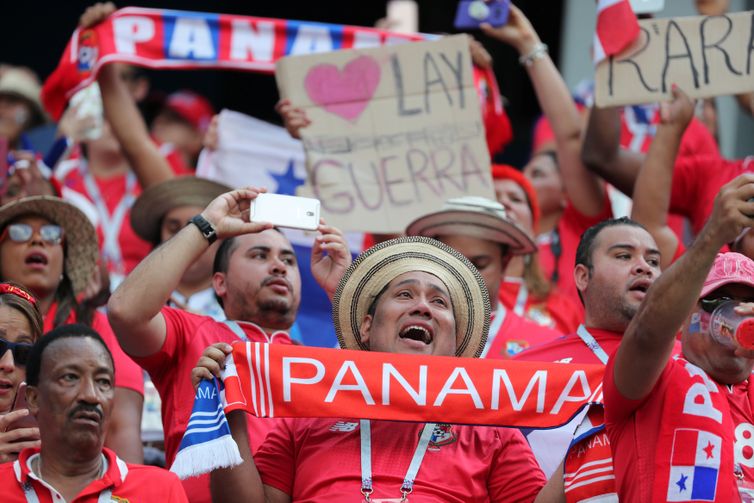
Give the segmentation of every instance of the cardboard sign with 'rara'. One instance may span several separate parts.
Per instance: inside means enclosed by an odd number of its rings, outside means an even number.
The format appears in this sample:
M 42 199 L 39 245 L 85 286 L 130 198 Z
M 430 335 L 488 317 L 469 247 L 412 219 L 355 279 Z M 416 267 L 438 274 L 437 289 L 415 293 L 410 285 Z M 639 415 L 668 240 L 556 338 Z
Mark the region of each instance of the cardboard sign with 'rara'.
M 469 194 L 494 198 L 489 169 L 489 158 L 476 90 L 473 84 L 468 39 L 461 34 L 431 42 L 422 42 L 371 49 L 332 52 L 317 55 L 282 58 L 275 68 L 280 95 L 305 110 L 312 124 L 301 131 L 307 158 L 307 183 L 297 193 L 320 199 L 324 218 L 330 223 L 344 229 L 383 233 L 401 232 L 416 217 L 440 208 L 446 199 Z

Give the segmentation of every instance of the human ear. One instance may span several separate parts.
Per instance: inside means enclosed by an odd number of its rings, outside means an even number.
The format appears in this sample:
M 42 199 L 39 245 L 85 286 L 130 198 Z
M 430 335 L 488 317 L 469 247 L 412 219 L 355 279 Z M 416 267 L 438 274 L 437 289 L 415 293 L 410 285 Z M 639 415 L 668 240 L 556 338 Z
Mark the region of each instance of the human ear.
M 369 344 L 369 337 L 372 324 L 372 315 L 366 315 L 360 325 L 359 334 L 361 343 L 366 345 L 368 348 Z

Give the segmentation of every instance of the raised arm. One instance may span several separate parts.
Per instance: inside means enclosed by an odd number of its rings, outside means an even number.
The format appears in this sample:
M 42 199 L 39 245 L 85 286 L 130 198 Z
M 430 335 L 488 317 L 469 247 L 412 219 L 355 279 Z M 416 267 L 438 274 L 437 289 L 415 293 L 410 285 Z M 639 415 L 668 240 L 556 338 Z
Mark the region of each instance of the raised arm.
M 678 153 L 682 136 L 694 113 L 694 104 L 680 89 L 673 87 L 673 102 L 661 104 L 661 121 L 657 129 L 657 133 L 651 144 L 644 163 L 635 183 L 631 217 L 646 227 L 657 243 L 661 253 L 663 270 L 669 266 L 679 246 L 678 238 L 667 223 L 675 158 Z
M 540 106 L 551 125 L 555 136 L 558 160 L 565 189 L 569 199 L 580 213 L 591 216 L 599 214 L 603 210 L 605 193 L 602 181 L 585 167 L 581 161 L 581 118 L 571 95 L 558 70 L 550 58 L 533 27 L 520 9 L 510 4 L 510 13 L 507 25 L 497 28 L 486 25 L 481 26 L 484 33 L 511 46 L 518 51 L 532 83 Z
M 210 485 L 213 501 L 241 501 L 247 503 L 265 502 L 270 503 L 288 503 L 292 500 L 288 495 L 272 487 L 264 485 L 255 464 L 250 450 L 246 417 L 244 411 L 232 411 L 227 416 L 228 423 L 234 440 L 238 446 L 243 461 L 241 465 L 231 468 L 213 470 L 210 476 Z M 226 357 L 231 353 L 232 349 L 230 345 L 225 343 L 217 343 L 205 349 L 191 375 L 193 384 L 196 389 L 201 379 L 220 378 Z
M 591 171 L 601 177 L 628 196 L 632 195 L 635 181 L 645 156 L 620 147 L 620 108 L 598 108 L 594 106 L 590 111 L 582 147 L 581 156 L 583 164 Z
M 125 84 L 120 79 L 117 64 L 109 64 L 102 68 L 98 76 L 105 116 L 111 128 L 140 183 L 141 187 L 145 188 L 173 177 L 173 171 L 151 138 L 145 122 L 137 108 Z M 79 23 L 81 27 L 94 26 L 115 11 L 115 6 L 109 2 L 97 4 L 88 8 L 82 16 Z
M 165 320 L 160 312 L 186 270 L 208 247 L 209 243 L 197 226 L 188 225 L 172 238 L 151 253 L 133 270 L 113 293 L 108 303 L 108 316 L 111 325 L 124 351 L 133 356 L 147 356 L 153 354 L 161 348 L 166 336 Z M 221 195 L 211 202 L 201 214 L 214 228 L 219 239 L 247 233 L 258 232 L 272 227 L 270 223 L 249 223 L 249 204 L 263 189 L 251 188 L 239 189 Z
M 754 227 L 754 218 L 747 215 L 754 215 L 754 202 L 748 202 L 754 195 L 754 174 L 743 174 L 721 188 L 716 198 L 712 214 L 692 246 L 655 281 L 627 329 L 615 357 L 613 378 L 617 389 L 625 398 L 637 400 L 646 397 L 654 387 L 670 357 L 676 336 L 684 321 L 698 299 L 702 286 L 716 255 L 722 246 L 732 241 L 744 227 Z

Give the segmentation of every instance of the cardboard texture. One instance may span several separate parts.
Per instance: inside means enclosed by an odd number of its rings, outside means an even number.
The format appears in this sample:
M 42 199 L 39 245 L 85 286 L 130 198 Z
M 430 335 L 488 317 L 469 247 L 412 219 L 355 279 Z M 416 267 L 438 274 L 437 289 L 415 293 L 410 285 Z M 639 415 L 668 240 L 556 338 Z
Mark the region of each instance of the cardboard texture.
M 320 198 L 323 217 L 331 224 L 346 230 L 357 230 L 378 233 L 399 233 L 416 217 L 439 209 L 447 198 L 476 195 L 494 199 L 489 166 L 490 162 L 477 92 L 473 85 L 468 40 L 464 34 L 428 42 L 417 42 L 373 49 L 353 50 L 283 58 L 276 64 L 276 77 L 281 97 L 306 110 L 312 125 L 300 130 L 306 153 L 307 184 L 298 188 L 297 195 Z
M 734 94 L 754 90 L 754 77 L 752 73 L 754 45 L 754 10 L 711 17 L 705 16 L 642 20 L 640 34 L 634 45 L 615 58 L 608 58 L 597 66 L 595 74 L 595 100 L 598 107 L 655 102 L 671 98 L 671 88 L 674 83 L 680 86 L 690 97 L 705 97 Z

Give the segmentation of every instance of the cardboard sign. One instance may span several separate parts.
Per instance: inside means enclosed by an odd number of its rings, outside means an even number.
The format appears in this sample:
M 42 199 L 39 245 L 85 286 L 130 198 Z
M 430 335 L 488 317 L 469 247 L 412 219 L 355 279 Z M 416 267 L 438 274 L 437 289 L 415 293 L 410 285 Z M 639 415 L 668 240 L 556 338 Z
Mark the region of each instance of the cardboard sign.
M 647 20 L 640 21 L 641 31 L 635 44 L 615 58 L 609 58 L 598 65 L 595 76 L 595 100 L 598 107 L 655 102 L 671 98 L 671 88 L 674 83 L 678 85 L 691 97 L 703 97 L 734 94 L 754 90 L 754 77 L 752 71 L 754 44 L 754 10 L 718 16 L 705 16 Z
M 463 34 L 429 42 L 418 42 L 374 49 L 331 52 L 326 54 L 282 58 L 276 65 L 276 77 L 281 97 L 306 110 L 311 125 L 301 130 L 307 161 L 307 184 L 298 189 L 297 194 L 320 199 L 323 217 L 330 223 L 344 229 L 383 233 L 402 232 L 415 217 L 437 210 L 449 198 L 470 195 L 494 198 L 490 173 L 490 163 L 477 93 L 473 85 L 468 39 Z

